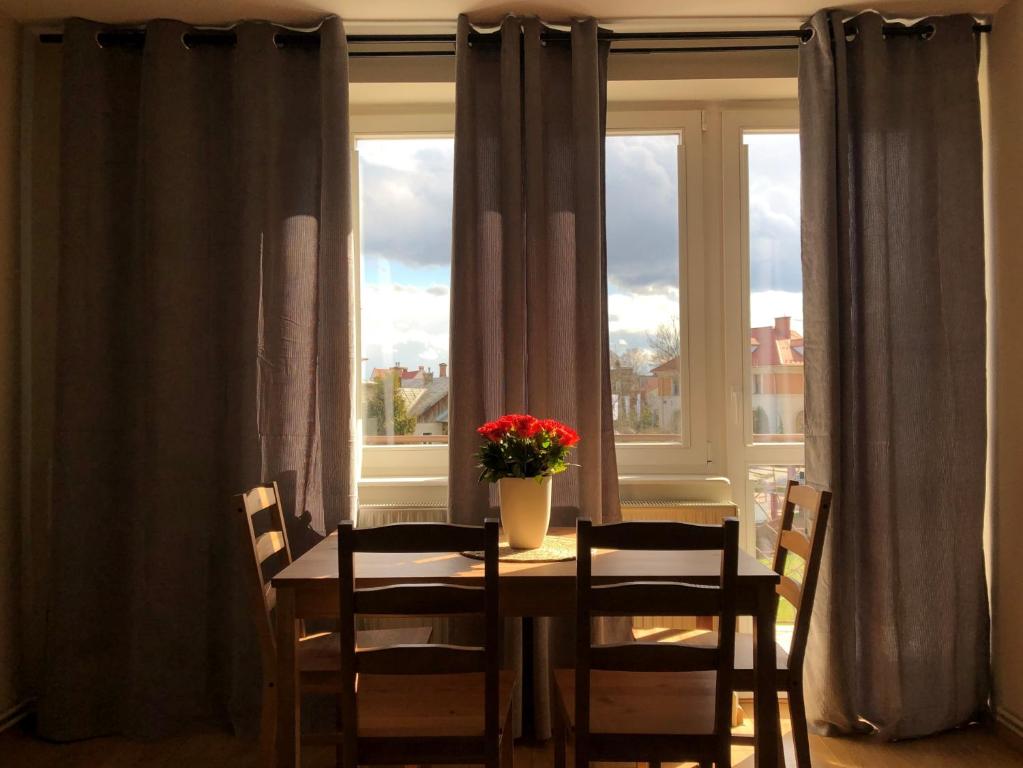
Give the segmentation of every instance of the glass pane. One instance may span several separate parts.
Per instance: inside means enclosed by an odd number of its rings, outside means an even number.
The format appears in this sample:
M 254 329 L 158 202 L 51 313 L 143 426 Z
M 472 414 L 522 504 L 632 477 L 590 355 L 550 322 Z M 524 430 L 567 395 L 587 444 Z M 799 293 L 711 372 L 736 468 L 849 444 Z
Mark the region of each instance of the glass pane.
M 615 431 L 620 440 L 647 440 L 656 435 L 680 436 L 682 427 L 682 374 L 679 316 L 678 134 L 662 135 L 613 135 L 606 138 L 606 199 L 609 331 L 612 397 Z
M 749 480 L 755 530 L 755 539 L 756 558 L 772 568 L 780 529 L 787 485 L 790 480 L 805 483 L 804 466 L 792 466 L 752 465 L 749 469 Z M 803 576 L 804 564 L 796 555 L 790 555 L 786 562 L 786 573 L 801 583 Z M 783 600 L 779 604 L 778 623 L 791 624 L 795 617 L 793 607 Z M 797 507 L 793 523 L 793 529 L 809 534 L 809 526 L 812 522 L 805 519 L 802 509 Z
M 448 361 L 453 167 L 453 138 L 435 139 L 378 139 L 358 141 L 360 201 L 362 400 L 366 444 L 434 443 L 447 441 L 449 372 Z
M 751 377 L 753 442 L 802 442 L 804 429 L 803 382 L 803 321 L 800 234 L 800 162 L 798 133 L 746 133 L 743 138 L 748 150 L 748 191 Z

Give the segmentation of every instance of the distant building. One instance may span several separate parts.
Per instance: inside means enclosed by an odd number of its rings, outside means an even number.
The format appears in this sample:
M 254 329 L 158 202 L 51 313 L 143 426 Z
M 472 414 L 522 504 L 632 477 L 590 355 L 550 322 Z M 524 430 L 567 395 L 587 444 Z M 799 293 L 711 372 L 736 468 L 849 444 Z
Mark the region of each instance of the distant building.
M 774 325 L 751 328 L 751 339 L 753 430 L 754 435 L 787 436 L 801 435 L 804 430 L 804 378 L 803 337 L 791 328 L 791 317 L 783 316 L 775 318 Z
M 649 369 L 630 365 L 622 365 L 620 358 L 614 361 L 610 371 L 613 417 L 618 435 L 639 434 L 663 434 L 678 433 L 681 428 L 681 370 L 678 356 Z
M 647 402 L 657 415 L 659 425 L 663 431 L 677 433 L 681 431 L 681 371 L 680 358 L 676 356 L 652 369 L 650 374 L 655 378 L 656 386 L 647 395 Z
M 450 380 L 447 375 L 448 364 L 444 363 L 439 364 L 439 374 L 435 375 L 432 370 L 421 365 L 414 371 L 396 363 L 390 368 L 374 368 L 370 375 L 370 380 L 363 385 L 370 389 L 377 381 L 391 377 L 399 384 L 399 390 L 394 394 L 404 401 L 407 414 L 416 418 L 415 434 L 422 436 L 448 435 L 448 401 Z M 368 418 L 364 428 L 369 435 L 381 434 L 376 423 L 370 424 Z
M 396 362 L 391 368 L 374 368 L 370 376 L 370 381 L 376 381 L 389 375 L 394 376 L 399 380 L 402 388 L 423 388 L 433 377 L 432 370 L 427 369 L 420 365 L 417 370 L 410 370 Z

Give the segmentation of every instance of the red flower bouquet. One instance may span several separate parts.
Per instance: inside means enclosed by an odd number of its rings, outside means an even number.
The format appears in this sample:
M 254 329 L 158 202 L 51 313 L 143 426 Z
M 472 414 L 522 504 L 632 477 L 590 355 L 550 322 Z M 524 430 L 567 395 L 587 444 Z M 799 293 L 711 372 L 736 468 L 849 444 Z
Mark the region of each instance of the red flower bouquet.
M 574 429 L 553 419 L 539 419 L 527 414 L 508 414 L 481 426 L 476 430 L 485 440 L 477 455 L 481 472 L 479 481 L 496 482 L 504 478 L 542 478 L 565 471 L 570 465 L 567 460 L 570 448 L 579 442 L 579 435 Z

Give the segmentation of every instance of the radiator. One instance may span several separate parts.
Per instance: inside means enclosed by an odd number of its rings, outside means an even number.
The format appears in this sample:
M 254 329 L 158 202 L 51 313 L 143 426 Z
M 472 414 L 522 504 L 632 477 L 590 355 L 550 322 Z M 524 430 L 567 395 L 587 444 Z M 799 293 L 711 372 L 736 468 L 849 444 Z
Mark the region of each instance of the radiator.
M 673 521 L 703 524 L 719 524 L 724 518 L 739 515 L 738 507 L 733 502 L 691 502 L 672 500 L 654 500 L 652 501 L 625 501 L 621 503 L 621 508 L 623 520 L 630 521 L 654 520 L 659 521 Z M 700 629 L 703 625 L 698 618 L 673 616 L 667 617 L 645 616 L 635 616 L 633 620 L 633 627 L 637 629 L 665 628 L 679 630 Z
M 390 524 L 412 522 L 447 522 L 447 508 L 430 504 L 401 503 L 399 504 L 360 504 L 357 526 L 361 528 L 377 527 Z M 451 620 L 441 617 L 414 616 L 406 617 L 359 616 L 357 625 L 359 629 L 381 629 L 430 626 L 432 630 L 430 643 L 448 644 L 452 641 Z
M 381 503 L 379 504 L 360 504 L 357 526 L 361 528 L 366 528 L 398 523 L 415 522 L 447 522 L 447 511 L 446 507 L 434 504 L 400 503 L 389 504 Z

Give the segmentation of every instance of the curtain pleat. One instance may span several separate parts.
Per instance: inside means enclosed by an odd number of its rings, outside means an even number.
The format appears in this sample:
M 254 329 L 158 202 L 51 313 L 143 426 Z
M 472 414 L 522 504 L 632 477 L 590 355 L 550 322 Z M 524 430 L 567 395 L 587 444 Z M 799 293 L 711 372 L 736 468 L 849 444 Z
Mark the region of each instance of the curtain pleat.
M 811 20 L 812 37 L 801 49 L 799 72 L 802 175 L 807 481 L 832 489 L 834 500 L 805 667 L 809 716 L 823 731 L 875 731 L 888 738 L 920 736 L 964 723 L 985 708 L 989 691 L 988 611 L 982 546 L 986 449 L 985 308 L 980 110 L 977 77 L 978 51 L 971 16 L 926 19 L 928 34 L 885 35 L 881 16 L 865 12 L 843 27 L 843 12 L 821 12 Z
M 262 481 L 279 480 L 289 514 L 293 551 L 302 552 L 353 509 L 352 439 L 354 362 L 346 49 L 342 22 L 332 17 L 320 27 L 320 47 L 276 47 L 271 24 L 241 23 L 235 46 L 184 44 L 188 26 L 171 20 L 150 23 L 143 48 L 98 45 L 99 25 L 78 19 L 67 22 L 63 50 L 59 327 L 51 586 L 46 645 L 47 675 L 39 702 L 39 732 L 58 741 L 112 733 L 158 737 L 199 718 L 231 716 L 241 729 L 251 730 L 258 712 L 259 656 L 247 608 L 231 496 Z
M 551 31 L 534 18 L 507 17 L 498 32 L 469 39 L 472 28 L 464 16 L 459 19 L 457 55 L 454 215 L 451 312 L 450 515 L 454 522 L 477 523 L 495 511 L 496 495 L 485 485 L 478 484 L 475 454 L 480 442 L 475 427 L 506 412 L 523 412 L 556 418 L 574 426 L 583 435 L 574 459 L 580 464 L 554 479 L 552 525 L 573 526 L 580 515 L 602 523 L 620 519 L 609 378 L 603 168 L 606 119 L 606 65 L 609 46 L 593 20 L 573 22 L 569 33 Z M 548 675 L 551 664 L 572 664 L 571 636 L 569 623 L 537 618 L 532 631 L 534 732 L 541 738 L 550 734 Z M 514 622 L 509 630 L 510 653 L 517 653 L 521 632 Z

